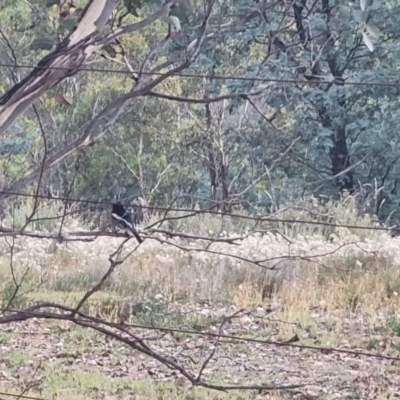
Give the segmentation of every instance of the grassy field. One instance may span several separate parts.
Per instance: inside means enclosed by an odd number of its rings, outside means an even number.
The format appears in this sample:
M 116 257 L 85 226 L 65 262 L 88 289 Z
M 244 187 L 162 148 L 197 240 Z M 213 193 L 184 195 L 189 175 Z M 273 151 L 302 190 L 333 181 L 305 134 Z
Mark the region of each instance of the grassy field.
M 223 327 L 223 334 L 260 340 L 252 342 L 222 339 L 202 378 L 215 384 L 307 384 L 299 390 L 263 393 L 240 390 L 226 393 L 191 387 L 180 375 L 156 361 L 100 334 L 64 321 L 46 321 L 35 319 L 0 326 L 0 391 L 50 399 L 277 399 L 396 399 L 400 394 L 399 361 L 350 354 L 265 344 L 263 340 L 278 342 L 293 339 L 293 344 L 361 351 L 400 358 L 400 316 L 399 312 L 400 274 L 399 239 L 379 231 L 277 223 L 257 227 L 257 231 L 236 245 L 220 242 L 211 245 L 212 253 L 183 251 L 182 247 L 200 248 L 206 246 L 204 242 L 192 239 L 167 239 L 176 247 L 150 238 L 120 266 L 83 308 L 85 312 L 112 322 L 124 321 L 129 324 L 217 333 L 224 316 L 239 314 Z M 24 277 L 18 296 L 13 299 L 11 308 L 20 309 L 40 301 L 50 301 L 75 307 L 87 290 L 97 283 L 109 266 L 108 258 L 123 239 L 101 237 L 91 243 L 75 242 L 58 245 L 56 252 L 49 252 L 52 241 L 23 237 L 0 241 L 0 303 L 4 308 L 13 296 L 15 283 L 10 271 L 12 265 L 17 283 Z M 148 344 L 162 355 L 172 357 L 195 374 L 215 346 L 215 337 L 187 333 L 147 330 L 136 327 L 131 332 L 148 340 Z M 221 229 L 221 219 L 214 216 L 198 216 L 190 220 L 177 220 L 175 231 L 226 238 L 253 228 L 248 221 L 225 220 Z M 279 217 L 317 220 L 329 211 L 334 223 L 374 226 L 368 216 L 359 217 L 352 204 L 341 202 L 314 207 L 314 213 L 287 208 Z M 242 259 L 267 260 L 264 264 L 274 270 L 259 267 Z M 81 222 L 70 219 L 66 227 L 75 231 Z M 125 250 L 126 255 L 136 246 L 132 241 Z M 226 254 L 236 255 L 243 260 L 231 258 Z

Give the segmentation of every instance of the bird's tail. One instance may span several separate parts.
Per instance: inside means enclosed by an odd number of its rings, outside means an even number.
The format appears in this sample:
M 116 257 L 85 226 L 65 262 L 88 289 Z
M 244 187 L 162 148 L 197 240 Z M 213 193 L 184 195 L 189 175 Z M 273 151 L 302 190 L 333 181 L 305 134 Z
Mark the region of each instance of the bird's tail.
M 140 244 L 141 242 L 142 244 L 143 240 L 139 234 L 134 227 L 130 228 L 127 228 L 126 231 L 129 236 L 132 237 L 134 236 L 137 240 Z

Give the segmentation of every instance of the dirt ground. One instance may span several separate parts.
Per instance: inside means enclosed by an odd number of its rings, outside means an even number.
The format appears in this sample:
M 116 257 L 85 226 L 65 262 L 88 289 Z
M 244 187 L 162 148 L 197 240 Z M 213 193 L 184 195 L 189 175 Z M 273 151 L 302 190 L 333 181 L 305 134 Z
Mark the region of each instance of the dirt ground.
M 267 399 L 392 399 L 400 397 L 400 386 L 399 361 L 328 351 L 322 351 L 221 338 L 214 356 L 203 371 L 203 380 L 219 384 L 262 384 L 277 385 L 306 384 L 304 388 L 288 391 L 261 392 L 239 390 L 227 393 L 191 387 L 183 377 L 156 361 L 98 333 L 61 321 L 44 321 L 36 319 L 0 327 L 0 384 L 1 392 L 51 399 Z M 292 345 L 306 345 L 360 351 L 394 357 L 399 356 L 400 341 L 396 334 L 383 326 L 373 329 L 365 326 L 362 319 L 355 314 L 344 318 L 342 313 L 324 313 L 315 306 L 301 322 L 291 323 L 287 330 L 281 329 L 285 322 L 278 319 L 279 314 L 258 306 L 223 326 L 223 334 L 255 339 L 276 341 L 293 340 Z M 195 375 L 216 344 L 216 337 L 168 332 L 147 331 L 137 328 L 130 328 L 135 335 L 148 338 L 148 344 L 162 355 L 171 357 Z M 203 322 L 209 319 L 210 325 L 196 326 L 205 332 L 218 333 L 219 324 L 210 321 L 215 317 L 236 311 L 234 306 L 223 306 L 186 305 L 185 310 L 201 316 Z M 183 321 L 182 329 L 194 329 Z M 340 317 L 340 328 L 337 322 Z

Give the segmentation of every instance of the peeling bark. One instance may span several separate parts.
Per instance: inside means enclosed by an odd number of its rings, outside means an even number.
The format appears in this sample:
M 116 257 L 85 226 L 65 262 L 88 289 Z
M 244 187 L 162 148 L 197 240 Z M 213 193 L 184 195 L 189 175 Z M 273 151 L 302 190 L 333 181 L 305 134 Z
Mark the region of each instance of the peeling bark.
M 6 131 L 21 114 L 42 95 L 61 81 L 77 73 L 80 68 L 97 47 L 94 45 L 94 41 L 105 26 L 113 11 L 121 0 L 89 0 L 72 30 L 56 48 L 53 52 L 44 57 L 38 64 L 38 65 L 28 76 L 12 88 L 0 98 L 0 135 L 4 135 Z

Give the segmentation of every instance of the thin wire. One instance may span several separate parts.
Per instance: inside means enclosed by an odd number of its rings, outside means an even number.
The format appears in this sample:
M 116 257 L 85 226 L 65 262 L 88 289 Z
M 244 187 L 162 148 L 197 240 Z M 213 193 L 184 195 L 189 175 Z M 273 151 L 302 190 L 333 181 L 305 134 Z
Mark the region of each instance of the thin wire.
M 93 68 L 79 68 L 55 67 L 0 63 L 0 67 L 21 68 L 37 69 L 78 71 L 107 73 L 116 73 L 132 75 L 135 73 L 144 75 L 171 76 L 187 78 L 202 79 L 235 80 L 255 82 L 295 83 L 319 84 L 324 83 L 328 84 L 332 83 L 336 80 L 340 81 L 340 85 L 365 86 L 396 87 L 400 87 L 400 82 L 381 82 L 373 81 L 369 82 L 349 81 L 344 81 L 342 77 L 335 77 L 316 75 L 310 75 L 310 78 L 315 78 L 317 79 L 329 77 L 329 80 L 325 80 L 311 81 L 299 79 L 289 79 L 271 78 L 253 77 L 222 75 L 197 74 L 191 73 L 176 73 L 148 72 L 136 70 L 122 70 Z
M 150 206 L 141 206 L 143 209 L 165 211 L 185 212 L 191 214 L 210 214 L 224 216 L 228 216 L 247 220 L 263 222 L 295 223 L 303 225 L 311 225 L 333 227 L 339 227 L 351 229 L 356 229 L 376 231 L 389 231 L 391 232 L 400 231 L 400 228 L 376 227 L 356 225 L 340 224 L 332 223 L 321 221 L 313 221 L 267 217 L 253 217 L 240 214 L 226 213 L 218 211 L 206 210 L 190 210 L 182 208 L 174 208 Z M 13 195 L 17 196 L 39 198 L 65 201 L 73 203 L 78 203 L 102 205 L 111 205 L 115 202 L 105 201 L 83 200 L 65 197 L 31 194 L 25 193 L 4 191 L 0 190 L 0 194 Z M 128 203 L 121 204 L 126 207 L 129 207 L 133 205 Z
M 47 399 L 36 397 L 29 396 L 21 394 L 16 394 L 10 393 L 0 392 L 0 395 L 3 396 L 7 396 L 12 397 L 25 399 L 30 400 L 47 400 Z
M 312 350 L 326 352 L 333 352 L 354 355 L 397 361 L 400 361 L 400 357 L 390 356 L 361 351 L 322 347 L 281 342 L 274 342 L 274 341 L 243 337 L 239 336 L 213 333 L 209 332 L 203 332 L 167 327 L 161 327 L 110 322 L 98 319 L 99 318 L 87 318 L 83 317 L 73 318 L 68 318 L 67 316 L 64 318 L 58 318 L 58 319 L 72 322 L 80 322 L 100 324 L 116 328 L 125 328 L 127 327 L 139 329 L 164 331 L 165 332 L 170 332 L 190 334 L 200 336 L 204 336 L 217 337 L 221 339 L 236 340 L 244 342 L 257 343 L 266 345 L 270 345 L 278 347 L 291 347 L 306 350 Z M 45 312 L 30 311 L 9 309 L 4 309 L 0 308 L 0 311 L 5 312 L 11 312 L 31 315 L 39 318 L 43 317 L 47 319 L 57 319 L 54 317 L 47 317 Z M 52 306 L 47 306 L 51 308 L 57 308 L 56 303 Z M 60 317 L 64 316 L 61 312 Z

